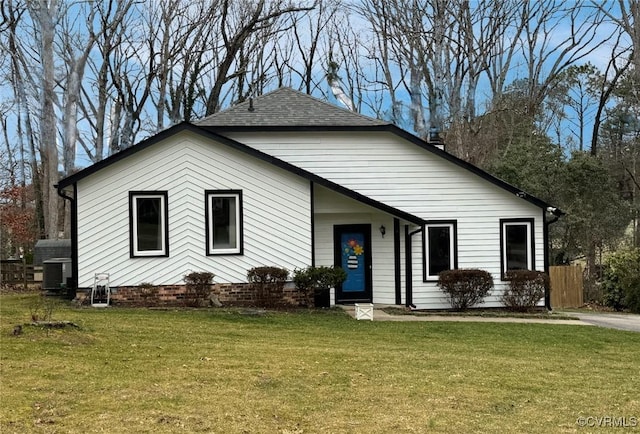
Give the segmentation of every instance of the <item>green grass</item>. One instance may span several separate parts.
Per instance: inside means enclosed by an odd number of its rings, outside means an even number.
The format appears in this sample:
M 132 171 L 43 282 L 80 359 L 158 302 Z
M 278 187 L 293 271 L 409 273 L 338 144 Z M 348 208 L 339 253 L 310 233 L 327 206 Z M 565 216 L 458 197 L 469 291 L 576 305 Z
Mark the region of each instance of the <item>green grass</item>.
M 97 309 L 72 307 L 58 301 L 51 319 L 73 321 L 80 329 L 49 330 L 28 326 L 20 336 L 12 336 L 13 325 L 30 322 L 31 308 L 39 302 L 37 295 L 0 295 L 0 433 L 46 432 L 154 432 L 278 433 L 503 432 L 588 432 L 575 423 L 578 416 L 640 417 L 640 334 L 575 325 L 356 321 L 339 311 L 279 312 L 260 316 L 244 315 L 238 310 L 157 310 L 117 308 Z

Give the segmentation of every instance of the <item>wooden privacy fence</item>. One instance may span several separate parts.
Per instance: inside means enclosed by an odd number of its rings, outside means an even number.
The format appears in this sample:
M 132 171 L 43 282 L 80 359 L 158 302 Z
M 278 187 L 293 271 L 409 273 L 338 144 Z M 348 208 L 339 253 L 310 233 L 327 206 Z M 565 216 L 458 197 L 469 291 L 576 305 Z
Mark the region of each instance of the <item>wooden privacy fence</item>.
M 25 282 L 30 283 L 34 283 L 34 266 L 31 264 L 23 264 L 22 261 L 3 260 L 0 264 L 0 283 L 9 284 L 21 284 Z
M 580 307 L 584 304 L 583 293 L 584 293 L 583 284 L 583 273 L 581 265 L 573 266 L 553 266 L 549 267 L 549 272 L 551 291 L 550 295 L 551 301 L 551 306 L 553 309 L 557 308 Z

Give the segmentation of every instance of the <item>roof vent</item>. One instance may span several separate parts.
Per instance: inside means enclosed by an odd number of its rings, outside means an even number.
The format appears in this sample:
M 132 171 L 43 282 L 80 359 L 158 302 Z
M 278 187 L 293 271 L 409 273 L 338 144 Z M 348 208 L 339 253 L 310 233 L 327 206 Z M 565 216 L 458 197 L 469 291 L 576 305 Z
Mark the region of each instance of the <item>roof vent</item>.
M 249 112 L 253 112 L 255 109 L 253 103 L 253 99 L 251 96 L 249 99 L 249 105 L 248 110 Z
M 428 136 L 428 143 L 429 143 L 440 149 L 444 151 L 445 149 L 445 145 L 437 127 L 435 126 L 431 126 Z

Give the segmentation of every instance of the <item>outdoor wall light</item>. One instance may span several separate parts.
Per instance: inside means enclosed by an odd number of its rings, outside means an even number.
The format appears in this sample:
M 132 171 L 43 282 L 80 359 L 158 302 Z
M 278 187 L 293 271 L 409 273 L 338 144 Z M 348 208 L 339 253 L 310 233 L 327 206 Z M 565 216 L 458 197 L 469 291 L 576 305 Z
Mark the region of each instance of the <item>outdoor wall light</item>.
M 381 235 L 383 239 L 386 233 L 386 229 L 384 225 L 381 225 L 379 229 L 379 230 L 381 234 Z

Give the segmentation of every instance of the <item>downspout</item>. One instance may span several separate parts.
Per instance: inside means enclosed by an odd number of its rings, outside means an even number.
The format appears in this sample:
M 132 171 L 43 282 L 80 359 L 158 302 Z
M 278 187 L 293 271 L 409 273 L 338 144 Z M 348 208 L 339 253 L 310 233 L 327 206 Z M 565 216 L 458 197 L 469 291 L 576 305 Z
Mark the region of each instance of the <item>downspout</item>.
M 406 307 L 414 308 L 417 307 L 413 304 L 412 271 L 412 244 L 411 237 L 416 234 L 422 232 L 423 228 L 422 227 L 409 233 L 409 225 L 405 225 L 405 252 L 406 296 Z
M 72 294 L 75 294 L 78 288 L 78 269 L 77 246 L 77 204 L 76 200 L 77 194 L 77 183 L 72 183 L 73 191 L 73 197 L 66 195 L 63 189 L 61 189 L 57 184 L 53 186 L 57 189 L 58 195 L 64 199 L 69 201 L 71 206 L 70 215 L 71 252 L 72 268 L 71 279 L 70 284 L 67 289 L 69 291 L 73 290 Z
M 315 196 L 314 185 L 313 181 L 310 181 L 310 209 L 311 219 L 310 223 L 311 237 L 311 266 L 315 267 L 316 263 L 315 258 Z
M 553 207 L 547 207 L 547 209 L 543 211 L 544 231 L 543 230 L 544 246 L 544 270 L 547 275 L 549 275 L 549 266 L 550 268 L 549 253 L 550 249 L 549 242 L 550 244 L 549 235 L 549 227 L 553 224 L 557 222 L 561 216 L 565 215 L 565 213 L 558 209 Z M 545 306 L 547 310 L 552 310 L 550 298 L 550 291 L 548 288 L 545 292 Z M 546 220 L 546 212 L 551 213 L 553 217 L 549 220 Z

